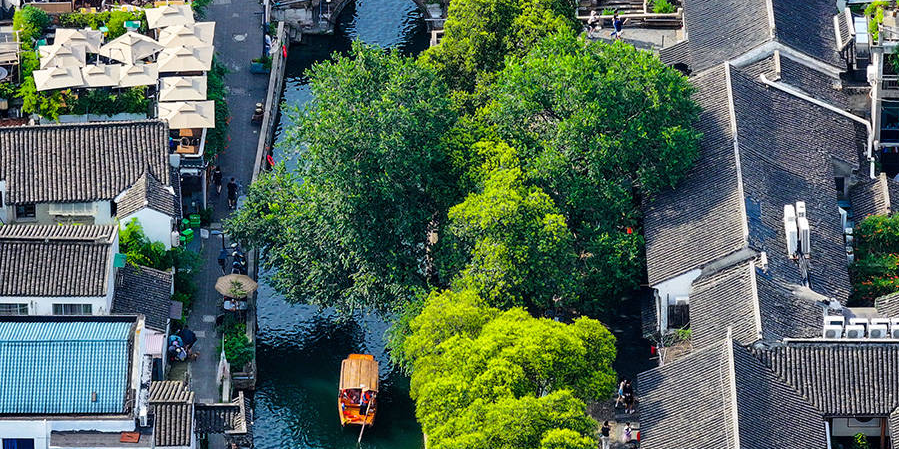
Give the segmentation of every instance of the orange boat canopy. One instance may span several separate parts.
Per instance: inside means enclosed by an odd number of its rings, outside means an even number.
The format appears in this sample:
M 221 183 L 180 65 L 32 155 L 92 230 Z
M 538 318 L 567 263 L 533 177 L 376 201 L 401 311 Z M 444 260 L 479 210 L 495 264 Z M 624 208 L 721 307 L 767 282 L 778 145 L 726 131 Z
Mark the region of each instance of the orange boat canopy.
M 350 354 L 347 359 L 342 361 L 339 386 L 339 390 L 356 389 L 365 389 L 377 392 L 379 387 L 379 380 L 378 365 L 372 355 Z

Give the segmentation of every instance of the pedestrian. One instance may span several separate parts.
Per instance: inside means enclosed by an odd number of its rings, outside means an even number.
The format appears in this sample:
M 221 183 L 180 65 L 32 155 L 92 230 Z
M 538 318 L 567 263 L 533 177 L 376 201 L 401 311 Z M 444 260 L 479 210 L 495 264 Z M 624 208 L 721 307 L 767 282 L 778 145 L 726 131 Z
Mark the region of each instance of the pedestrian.
M 610 449 L 610 444 L 611 426 L 609 421 L 605 421 L 602 426 L 600 430 L 601 436 L 602 449 Z
M 238 190 L 238 185 L 235 178 L 232 177 L 227 185 L 227 189 L 228 199 L 229 208 L 233 209 L 236 207 Z
M 612 24 L 613 26 L 613 30 L 610 36 L 617 40 L 620 40 L 624 21 L 619 17 L 619 13 L 616 11 L 613 16 Z
M 632 430 L 629 422 L 626 422 L 623 432 L 623 442 L 626 444 L 632 441 Z
M 624 392 L 624 400 L 626 409 L 626 413 L 634 413 L 635 397 L 634 390 L 631 380 L 626 380 L 623 390 Z
M 626 380 L 622 379 L 619 384 L 618 389 L 618 397 L 617 397 L 615 406 L 616 408 L 620 405 L 623 405 L 624 397 L 624 391 L 625 381 Z
M 213 181 L 216 188 L 217 195 L 221 193 L 222 186 L 223 174 L 220 167 L 217 165 L 213 172 Z
M 589 17 L 587 21 L 587 33 L 590 34 L 596 29 L 600 19 L 596 12 L 596 10 L 592 10 Z

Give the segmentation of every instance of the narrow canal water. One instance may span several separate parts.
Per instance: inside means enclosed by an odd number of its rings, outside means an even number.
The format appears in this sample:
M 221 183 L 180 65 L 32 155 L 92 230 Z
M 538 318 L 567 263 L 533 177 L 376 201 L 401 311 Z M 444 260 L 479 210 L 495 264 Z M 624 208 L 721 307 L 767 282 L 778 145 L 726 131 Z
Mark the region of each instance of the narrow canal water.
M 361 447 L 369 449 L 419 449 L 423 447 L 421 431 L 414 417 L 414 406 L 408 395 L 409 381 L 390 364 L 383 340 L 387 325 L 374 316 L 358 316 L 354 320 L 339 322 L 333 314 L 319 312 L 315 307 L 288 304 L 263 282 L 259 291 L 259 327 L 257 353 L 259 380 L 255 403 L 255 444 L 258 449 L 356 448 L 357 432 L 340 428 L 336 406 L 336 392 L 340 361 L 349 353 L 371 353 L 379 360 L 381 372 L 380 406 L 376 426 L 366 431 Z M 420 14 L 411 0 L 357 0 L 342 11 L 334 36 L 307 37 L 305 43 L 293 47 L 288 59 L 285 89 L 282 100 L 293 106 L 301 106 L 312 97 L 304 72 L 315 63 L 328 59 L 335 52 L 347 52 L 354 38 L 368 43 L 397 48 L 406 53 L 415 54 L 427 47 L 429 37 Z M 279 139 L 291 124 L 289 118 L 283 114 L 275 137 Z M 276 150 L 275 156 L 277 160 L 291 159 L 291 155 Z

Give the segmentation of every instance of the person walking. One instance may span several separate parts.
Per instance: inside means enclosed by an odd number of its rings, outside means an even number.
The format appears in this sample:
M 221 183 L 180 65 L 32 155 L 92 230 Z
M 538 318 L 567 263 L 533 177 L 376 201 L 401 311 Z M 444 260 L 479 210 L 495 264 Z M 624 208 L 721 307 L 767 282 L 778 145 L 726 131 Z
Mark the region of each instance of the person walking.
M 616 11 L 614 14 L 612 22 L 613 28 L 611 35 L 611 37 L 617 40 L 620 40 L 624 21 L 619 17 L 619 13 Z
M 609 421 L 605 421 L 602 426 L 600 430 L 601 436 L 602 449 L 610 449 L 610 445 L 611 427 Z
M 622 379 L 619 384 L 618 389 L 618 396 L 616 400 L 615 406 L 616 408 L 624 403 L 624 389 L 625 383 L 626 383 L 624 379 Z
M 626 444 L 630 443 L 633 439 L 632 430 L 629 422 L 626 422 L 623 432 L 623 442 Z
M 623 391 L 624 391 L 624 400 L 626 409 L 626 413 L 630 414 L 634 413 L 635 401 L 635 395 L 633 385 L 631 381 L 627 380 L 625 383 Z
M 217 194 L 221 193 L 222 186 L 223 174 L 220 167 L 217 165 L 213 172 L 212 178 L 215 186 Z
M 588 36 L 595 31 L 600 21 L 600 19 L 596 12 L 596 10 L 592 10 L 589 17 L 587 21 L 587 32 Z
M 233 210 L 236 206 L 237 203 L 238 185 L 235 178 L 232 177 L 227 185 L 227 189 L 228 199 L 229 208 Z

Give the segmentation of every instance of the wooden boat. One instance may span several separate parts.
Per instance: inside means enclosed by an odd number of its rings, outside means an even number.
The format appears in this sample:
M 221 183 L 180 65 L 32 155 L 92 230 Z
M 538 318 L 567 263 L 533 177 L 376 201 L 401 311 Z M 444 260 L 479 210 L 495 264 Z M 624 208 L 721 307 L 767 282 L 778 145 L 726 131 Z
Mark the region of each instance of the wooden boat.
M 379 379 L 378 364 L 372 355 L 362 354 L 350 354 L 341 364 L 338 398 L 338 411 L 342 426 L 350 425 L 373 426 L 377 408 L 376 397 L 379 385 Z

